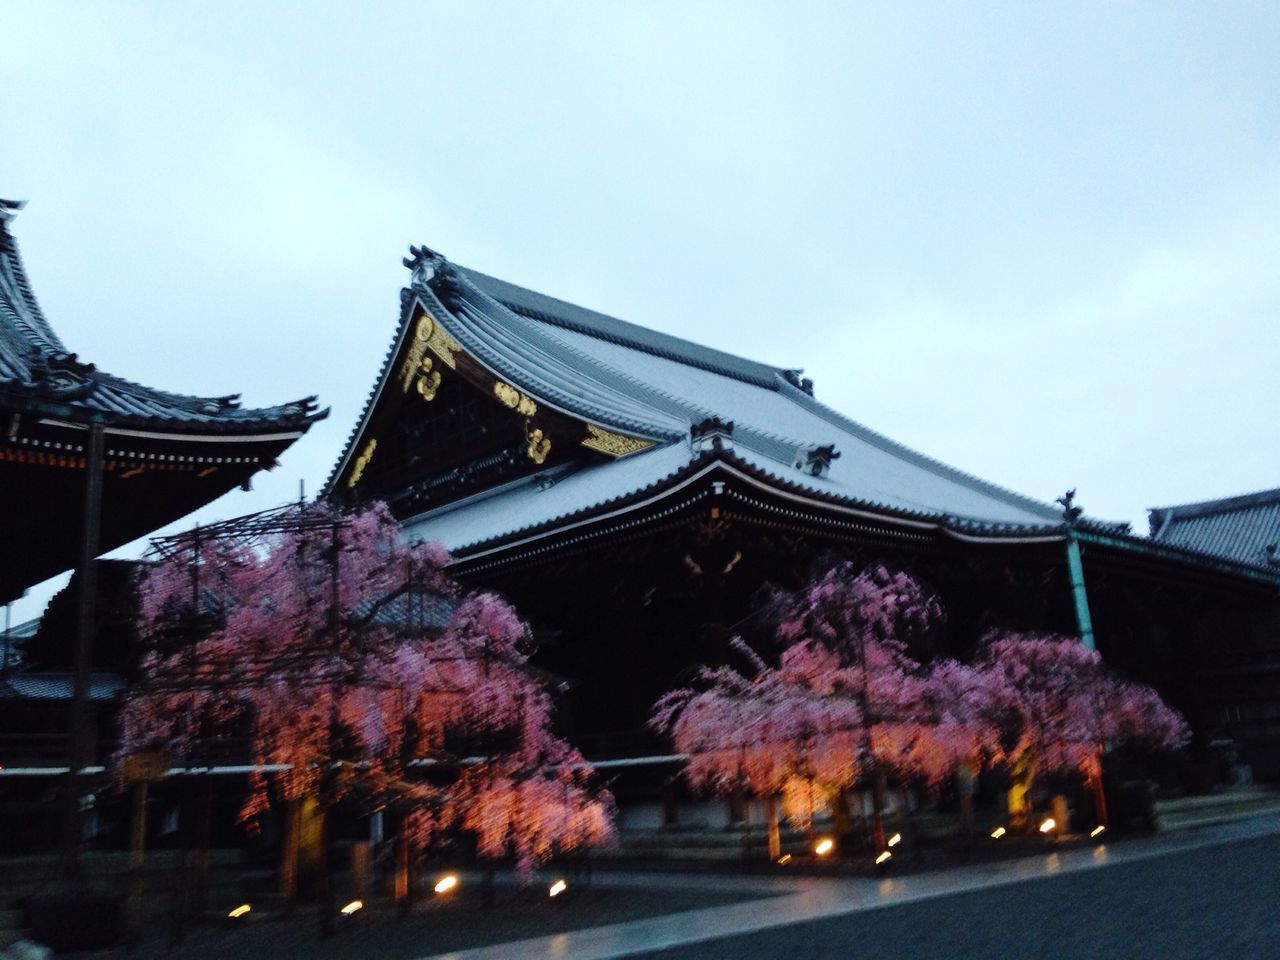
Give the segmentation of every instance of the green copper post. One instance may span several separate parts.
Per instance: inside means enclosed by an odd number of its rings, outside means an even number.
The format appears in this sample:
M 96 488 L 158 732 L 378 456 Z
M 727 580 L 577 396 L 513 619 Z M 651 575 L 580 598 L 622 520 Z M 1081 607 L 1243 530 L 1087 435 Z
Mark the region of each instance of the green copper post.
M 1067 558 L 1078 628 L 1082 642 L 1090 651 L 1096 648 L 1084 578 L 1081 550 L 1074 530 L 1069 530 L 1067 536 Z

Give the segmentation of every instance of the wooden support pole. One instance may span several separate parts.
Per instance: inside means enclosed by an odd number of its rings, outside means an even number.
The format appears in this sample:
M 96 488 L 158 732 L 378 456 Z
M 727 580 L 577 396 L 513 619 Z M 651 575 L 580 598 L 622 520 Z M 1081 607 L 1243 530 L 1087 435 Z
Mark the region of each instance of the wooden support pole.
M 149 784 L 143 780 L 133 784 L 131 792 L 130 831 L 130 853 L 128 887 L 128 904 L 127 919 L 131 938 L 136 941 L 140 936 L 143 927 L 144 879 L 146 834 L 146 810 Z
M 192 802 L 190 777 L 185 777 L 182 789 L 182 797 L 179 810 L 179 827 L 180 845 L 177 862 L 177 876 L 173 891 L 173 905 L 170 921 L 169 940 L 170 946 L 178 946 L 184 939 L 189 908 L 190 888 L 190 857 L 192 842 Z
M 69 767 L 63 801 L 63 824 L 61 873 L 64 881 L 77 882 L 82 879 L 82 866 L 80 861 L 82 784 L 79 771 L 89 764 L 93 750 L 89 698 L 92 644 L 96 605 L 96 558 L 99 551 L 103 479 L 104 429 L 100 422 L 89 425 L 85 451 L 86 479 L 80 555 L 76 575 L 78 586 L 74 646 L 74 679 L 68 731 Z
M 213 783 L 211 777 L 207 774 L 199 778 L 197 791 L 197 808 L 195 822 L 196 841 L 194 894 L 192 899 L 191 910 L 193 916 L 202 917 L 207 907 L 210 836 L 211 832 Z

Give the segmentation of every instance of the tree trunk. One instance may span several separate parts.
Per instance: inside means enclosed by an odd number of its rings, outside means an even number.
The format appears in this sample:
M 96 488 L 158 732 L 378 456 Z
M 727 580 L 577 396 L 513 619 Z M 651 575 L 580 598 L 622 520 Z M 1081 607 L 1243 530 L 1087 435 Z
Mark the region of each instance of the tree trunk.
M 130 828 L 130 855 L 127 910 L 130 938 L 135 942 L 140 938 L 143 926 L 144 880 L 146 834 L 146 810 L 148 790 L 148 783 L 144 780 L 133 784 L 131 795 Z
M 179 822 L 180 844 L 177 865 L 178 875 L 174 890 L 174 903 L 172 911 L 169 935 L 170 946 L 178 946 L 185 939 L 185 927 L 189 905 L 190 857 L 192 838 L 191 816 L 192 806 L 190 775 L 183 778 L 182 797 L 179 809 Z
M 871 827 L 871 844 L 873 849 L 877 854 L 885 850 L 884 815 L 886 806 L 887 782 L 887 776 L 884 770 L 877 764 L 873 773 L 872 797 L 873 803 L 873 813 Z
M 978 765 L 971 761 L 962 761 L 955 766 L 954 781 L 957 795 L 961 833 L 963 837 L 968 838 L 972 836 L 974 821 L 974 797 L 977 787 L 977 781 L 980 771 Z
M 1033 760 L 1024 760 L 1018 763 L 1013 772 L 1013 781 L 1007 793 L 1008 803 L 1009 825 L 1011 829 L 1028 830 L 1032 823 L 1032 813 L 1030 797 L 1037 765 Z
M 395 900 L 402 913 L 407 913 L 410 907 L 410 869 L 409 842 L 402 825 L 395 842 L 395 867 L 394 894 Z
M 319 808 L 319 856 L 317 866 L 317 888 L 320 916 L 319 930 L 322 938 L 331 937 L 335 928 L 336 907 L 329 854 L 329 840 L 331 813 L 326 796 Z
M 202 917 L 206 908 L 208 885 L 209 857 L 212 811 L 212 794 L 213 786 L 211 777 L 207 775 L 200 778 L 198 788 L 195 828 L 196 838 L 194 895 L 191 906 L 191 914 L 196 917 Z
M 285 805 L 285 822 L 282 837 L 282 844 L 280 874 L 280 894 L 284 903 L 286 915 L 291 914 L 296 906 L 298 891 L 298 874 L 301 827 L 300 808 L 300 800 L 288 800 Z
M 771 861 L 776 862 L 781 856 L 780 828 L 778 802 L 776 794 L 769 794 L 766 799 L 766 814 L 768 834 L 768 855 Z

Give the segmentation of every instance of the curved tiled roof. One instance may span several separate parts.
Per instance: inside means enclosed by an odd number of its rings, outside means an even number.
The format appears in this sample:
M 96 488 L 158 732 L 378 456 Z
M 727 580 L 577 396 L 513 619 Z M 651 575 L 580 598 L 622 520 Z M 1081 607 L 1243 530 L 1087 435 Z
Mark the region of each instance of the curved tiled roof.
M 303 430 L 328 413 L 317 409 L 314 397 L 268 408 L 241 409 L 237 396 L 195 397 L 153 389 L 104 372 L 68 351 L 43 314 L 29 282 L 8 223 L 22 204 L 0 199 L 0 406 L 73 420 L 92 419 L 123 427 L 208 433 L 267 433 Z
M 735 459 L 782 485 L 824 499 L 975 532 L 1062 531 L 1062 511 L 951 468 L 905 447 L 816 402 L 795 371 L 755 362 L 593 312 L 448 262 L 425 247 L 405 262 L 414 271 L 398 330 L 362 417 L 330 480 L 331 486 L 344 468 L 376 404 L 420 303 L 473 359 L 538 401 L 588 422 L 657 441 L 655 449 L 616 461 L 591 464 L 549 484 L 535 478 L 442 506 L 407 523 L 413 532 L 442 539 L 455 550 L 504 538 L 535 523 L 577 516 L 682 473 L 706 451 L 696 435 L 704 422 L 723 426 L 722 441 Z M 815 472 L 808 458 L 829 452 Z
M 1202 553 L 1280 570 L 1276 565 L 1280 562 L 1280 488 L 1216 500 L 1152 509 L 1148 511 L 1152 539 L 1161 543 L 1187 548 Z

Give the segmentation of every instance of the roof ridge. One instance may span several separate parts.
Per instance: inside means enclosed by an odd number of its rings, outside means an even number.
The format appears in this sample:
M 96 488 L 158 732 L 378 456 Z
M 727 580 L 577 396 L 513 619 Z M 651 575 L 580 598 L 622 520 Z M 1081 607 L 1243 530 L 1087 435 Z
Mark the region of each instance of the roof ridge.
M 1280 503 L 1280 488 L 1259 491 L 1217 499 L 1160 507 L 1149 508 L 1148 513 L 1160 515 L 1165 527 L 1174 520 L 1188 519 L 1233 511 L 1247 507 L 1266 506 Z
M 678 409 L 692 424 L 710 417 L 724 416 L 725 411 L 712 409 L 640 379 L 634 375 L 582 350 L 577 346 L 562 339 L 553 330 L 540 332 L 554 339 L 559 347 L 590 365 L 605 371 L 646 395 L 657 398 Z M 735 436 L 753 436 L 770 444 L 795 449 L 826 438 L 795 438 L 744 424 L 735 426 Z M 473 283 L 478 292 L 504 309 L 521 316 L 519 312 Z M 646 403 L 645 399 L 632 397 L 641 403 Z M 775 376 L 775 392 L 777 380 Z
M 546 350 L 542 344 L 527 341 L 528 335 L 550 337 L 561 350 L 568 346 L 548 332 L 532 325 L 536 322 L 514 313 L 463 275 L 459 281 L 481 302 L 469 303 L 462 299 L 462 305 L 450 309 L 429 286 L 414 287 L 415 294 L 425 305 L 439 307 L 439 321 L 466 346 L 472 341 L 472 352 L 479 348 L 477 359 L 489 365 L 518 367 L 516 374 L 503 370 L 503 374 L 546 402 L 573 410 L 582 405 L 592 408 L 592 413 L 578 415 L 612 424 L 620 429 L 672 440 L 680 433 L 670 421 L 674 419 L 671 414 L 608 383 L 606 378 L 622 376 L 615 368 L 574 350 L 573 357 L 606 376 L 603 380 L 598 375 L 590 377 L 590 391 L 580 388 L 581 405 L 575 405 L 573 390 L 553 381 L 552 377 L 568 381 L 583 374 Z M 515 340 L 525 347 L 528 360 L 539 360 L 542 370 L 520 368 L 516 359 L 503 353 L 521 353 L 507 340 Z M 484 312 L 489 303 L 499 311 L 509 314 L 525 327 L 525 339 L 521 342 L 519 330 Z M 611 410 L 602 405 L 608 399 L 621 401 L 618 408 Z M 538 384 L 530 387 L 522 373 Z
M 783 369 L 622 319 L 503 280 L 458 264 L 450 264 L 458 271 L 470 279 L 487 295 L 515 313 L 621 345 L 644 351 L 760 386 L 772 388 L 775 376 Z M 561 307 L 580 316 L 576 318 L 503 298 L 502 290 L 525 296 L 545 307 Z M 498 290 L 484 289 L 490 284 Z

